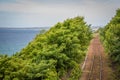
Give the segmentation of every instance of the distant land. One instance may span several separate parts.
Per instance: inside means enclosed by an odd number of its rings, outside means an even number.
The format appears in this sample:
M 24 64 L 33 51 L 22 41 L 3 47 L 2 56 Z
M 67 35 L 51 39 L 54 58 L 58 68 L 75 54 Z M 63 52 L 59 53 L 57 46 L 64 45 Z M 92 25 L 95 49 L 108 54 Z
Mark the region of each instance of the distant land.
M 0 27 L 0 29 L 49 29 L 51 27 Z
M 100 26 L 92 26 L 91 28 L 93 32 L 97 31 L 99 28 L 103 28 Z

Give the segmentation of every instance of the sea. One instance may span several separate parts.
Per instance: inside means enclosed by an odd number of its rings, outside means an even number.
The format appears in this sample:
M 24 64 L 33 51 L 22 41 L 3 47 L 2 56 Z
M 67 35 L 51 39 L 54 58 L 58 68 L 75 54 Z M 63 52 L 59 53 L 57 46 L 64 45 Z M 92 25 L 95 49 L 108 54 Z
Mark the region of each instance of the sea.
M 30 29 L 25 29 L 21 28 L 23 29 L 11 28 L 0 28 L 0 54 L 4 54 L 11 55 L 15 54 L 15 53 L 20 51 L 22 49 L 27 46 L 27 44 L 33 40 L 37 34 L 39 34 L 42 29 L 38 28 Z

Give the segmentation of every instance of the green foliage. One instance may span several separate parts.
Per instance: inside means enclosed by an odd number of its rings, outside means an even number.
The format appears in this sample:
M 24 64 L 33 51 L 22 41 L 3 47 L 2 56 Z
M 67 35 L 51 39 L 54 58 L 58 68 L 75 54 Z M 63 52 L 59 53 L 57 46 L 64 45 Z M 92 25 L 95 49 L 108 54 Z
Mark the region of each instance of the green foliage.
M 83 59 L 87 50 L 87 48 L 91 38 L 91 33 L 92 33 L 89 25 L 88 25 L 84 22 L 84 18 L 79 16 L 77 17 L 65 20 L 63 23 L 60 23 L 60 22 L 53 26 L 50 30 L 37 35 L 35 39 L 27 45 L 24 49 L 10 57 L 4 56 L 0 56 L 0 80 L 42 80 L 58 80 L 69 72 L 70 72 L 69 77 L 70 80 L 78 80 L 81 74 L 81 70 L 79 66 L 79 65 Z
M 115 76 L 115 80 L 119 80 L 120 72 L 120 10 L 119 8 L 116 12 L 116 14 L 106 26 L 100 30 L 101 37 L 101 41 L 102 40 L 104 45 L 107 52 L 110 57 L 112 64 L 113 62 L 112 68 L 113 66 Z
M 103 42 L 107 52 L 109 53 L 110 57 L 111 58 L 113 62 L 120 63 L 120 10 L 119 8 L 116 12 L 116 14 L 108 24 L 102 29 L 101 28 L 100 35 L 101 33 L 101 38 Z

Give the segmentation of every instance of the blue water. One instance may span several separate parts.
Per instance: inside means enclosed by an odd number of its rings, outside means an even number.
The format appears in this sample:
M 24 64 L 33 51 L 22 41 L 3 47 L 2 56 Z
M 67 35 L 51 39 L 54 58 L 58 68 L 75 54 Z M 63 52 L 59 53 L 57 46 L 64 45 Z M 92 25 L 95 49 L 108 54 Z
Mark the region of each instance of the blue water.
M 35 38 L 35 37 L 40 31 L 40 29 L 0 29 L 0 54 L 6 54 L 11 55 L 17 52 L 18 52 L 23 48 L 31 41 Z

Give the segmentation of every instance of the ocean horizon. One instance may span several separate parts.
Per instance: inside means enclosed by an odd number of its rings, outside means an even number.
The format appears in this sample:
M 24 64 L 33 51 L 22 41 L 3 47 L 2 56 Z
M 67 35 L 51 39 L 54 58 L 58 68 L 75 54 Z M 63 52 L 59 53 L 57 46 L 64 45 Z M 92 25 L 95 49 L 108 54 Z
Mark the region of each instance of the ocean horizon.
M 33 40 L 36 36 L 36 35 L 40 33 L 40 30 L 43 30 L 43 28 L 42 29 L 40 28 L 0 28 L 0 54 L 5 54 L 10 55 L 15 54 L 15 53 L 20 51 L 22 49 L 27 46 L 27 44 Z M 49 28 L 44 28 L 44 29 L 48 29 Z

